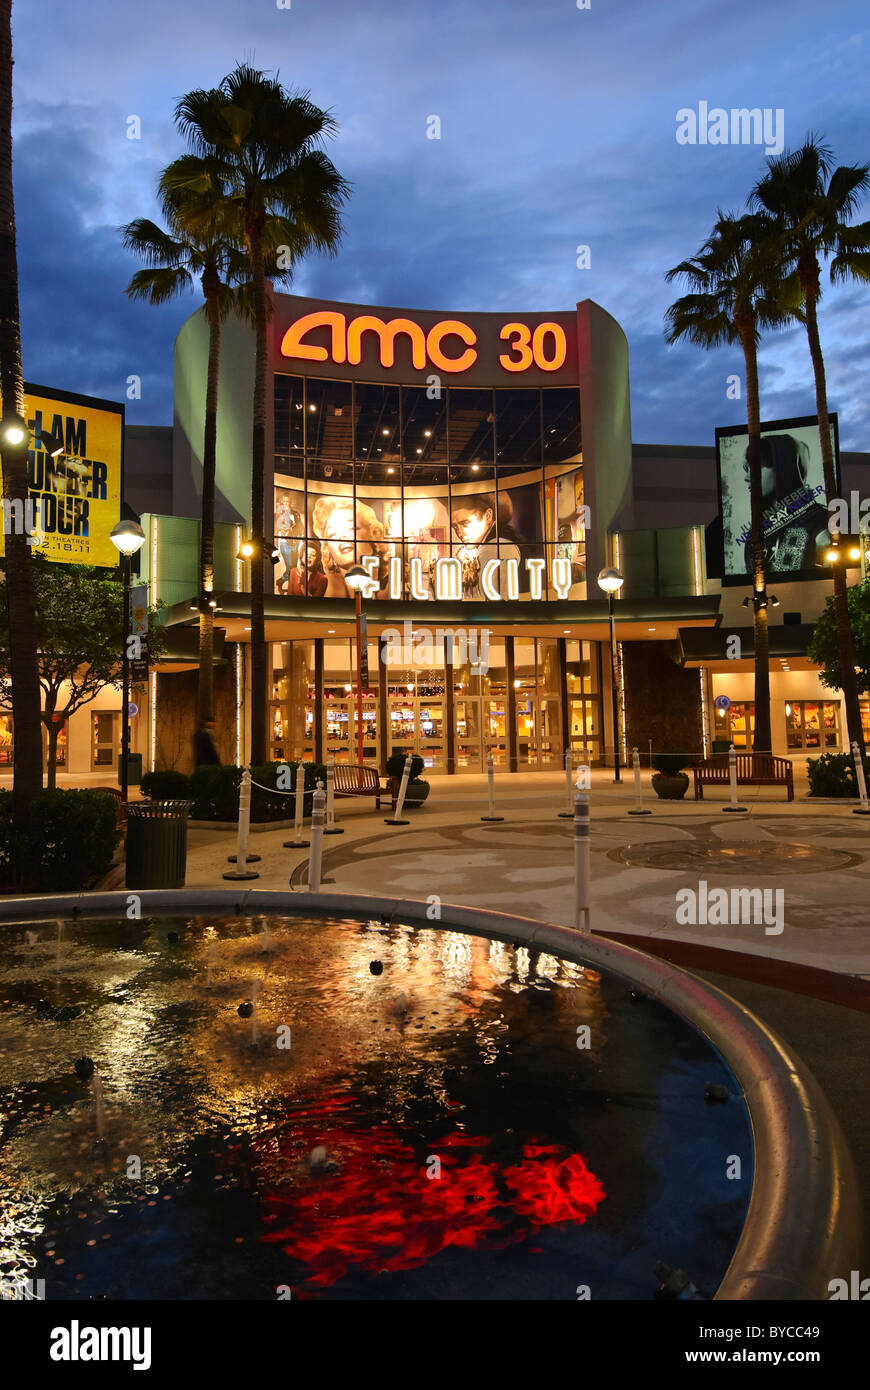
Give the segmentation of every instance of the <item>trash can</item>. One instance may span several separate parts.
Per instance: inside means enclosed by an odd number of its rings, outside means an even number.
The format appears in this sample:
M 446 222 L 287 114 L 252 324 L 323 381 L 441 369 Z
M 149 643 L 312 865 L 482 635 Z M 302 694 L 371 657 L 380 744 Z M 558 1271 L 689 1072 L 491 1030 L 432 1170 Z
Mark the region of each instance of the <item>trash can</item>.
M 188 818 L 194 802 L 188 800 L 144 801 L 127 803 L 126 888 L 133 889 L 179 888 L 185 886 Z
M 137 786 L 141 784 L 143 768 L 143 755 L 140 753 L 128 753 L 128 786 Z M 121 785 L 122 775 L 121 759 L 119 757 L 117 767 L 117 774 L 118 784 Z

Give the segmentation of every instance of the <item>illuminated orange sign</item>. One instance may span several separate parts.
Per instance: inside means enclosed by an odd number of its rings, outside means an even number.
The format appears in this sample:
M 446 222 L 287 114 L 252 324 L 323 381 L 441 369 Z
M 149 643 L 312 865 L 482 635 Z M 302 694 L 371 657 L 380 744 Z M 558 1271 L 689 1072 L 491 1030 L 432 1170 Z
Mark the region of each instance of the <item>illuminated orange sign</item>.
M 445 373 L 459 374 L 469 370 L 477 360 L 477 335 L 469 325 L 457 319 L 446 319 L 435 324 L 426 332 L 412 319 L 401 317 L 386 321 L 368 313 L 348 320 L 341 312 L 319 310 L 298 318 L 286 331 L 281 342 L 281 355 L 295 360 L 356 365 L 361 364 L 365 334 L 377 336 L 380 364 L 391 369 L 395 363 L 397 338 L 405 340 L 413 369 L 422 371 L 431 366 Z M 564 328 L 556 322 L 540 323 L 533 329 L 524 322 L 510 322 L 503 325 L 499 337 L 510 346 L 497 360 L 506 371 L 520 373 L 532 367 L 548 372 L 558 371 L 567 359 L 567 340 Z M 319 328 L 329 328 L 329 347 L 307 342 L 308 334 Z

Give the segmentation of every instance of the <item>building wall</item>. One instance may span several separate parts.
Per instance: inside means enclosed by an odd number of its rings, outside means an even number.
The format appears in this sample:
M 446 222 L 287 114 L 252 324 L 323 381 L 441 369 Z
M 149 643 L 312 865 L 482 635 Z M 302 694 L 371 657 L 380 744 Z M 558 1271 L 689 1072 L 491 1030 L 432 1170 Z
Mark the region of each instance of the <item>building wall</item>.
M 172 451 L 173 431 L 171 426 L 151 426 L 127 425 L 124 432 L 125 476 L 124 501 L 139 515 L 145 512 L 171 513 L 173 509 L 173 455 Z
M 624 642 L 622 646 L 625 689 L 625 711 L 626 741 L 629 757 L 635 745 L 645 759 L 652 740 L 653 753 L 673 752 L 700 755 L 703 751 L 703 735 L 701 715 L 700 677 L 697 669 L 682 668 L 675 659 L 675 644 L 662 642 Z

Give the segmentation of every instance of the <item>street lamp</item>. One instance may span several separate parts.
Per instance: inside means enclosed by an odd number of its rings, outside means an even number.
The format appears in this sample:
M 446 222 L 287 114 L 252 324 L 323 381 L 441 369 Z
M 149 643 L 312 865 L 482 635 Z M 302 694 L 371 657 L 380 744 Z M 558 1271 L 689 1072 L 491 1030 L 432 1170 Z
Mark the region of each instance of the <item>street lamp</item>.
M 624 582 L 624 575 L 617 568 L 607 567 L 600 571 L 597 581 L 598 585 L 608 595 L 609 616 L 611 680 L 612 719 L 614 740 L 614 781 L 621 781 L 618 739 L 618 711 L 616 665 L 614 595 L 619 592 Z
M 124 803 L 128 798 L 130 727 L 129 722 L 130 671 L 129 666 L 128 640 L 131 623 L 131 557 L 140 550 L 145 541 L 145 535 L 140 525 L 133 521 L 121 520 L 110 530 L 110 539 L 121 555 L 124 588 L 123 607 L 122 703 L 121 779 L 121 793 Z
M 363 767 L 362 660 L 362 639 L 361 600 L 363 591 L 371 585 L 372 577 L 362 565 L 353 565 L 344 576 L 347 587 L 353 592 L 355 599 L 356 637 L 357 709 L 357 718 L 358 766 Z

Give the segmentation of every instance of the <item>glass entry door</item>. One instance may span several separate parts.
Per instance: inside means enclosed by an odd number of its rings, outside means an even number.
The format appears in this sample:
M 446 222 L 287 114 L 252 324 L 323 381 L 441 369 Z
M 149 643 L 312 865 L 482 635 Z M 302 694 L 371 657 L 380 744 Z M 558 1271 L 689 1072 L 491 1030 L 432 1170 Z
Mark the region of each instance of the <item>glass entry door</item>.
M 405 684 L 388 685 L 389 752 L 401 751 L 414 753 L 423 759 L 425 769 L 431 771 L 443 771 L 446 764 L 444 693 L 443 685 L 417 679 L 411 671 Z
M 573 764 L 590 763 L 601 759 L 601 742 L 598 724 L 598 699 L 588 699 L 581 696 L 569 696 L 569 733 Z

